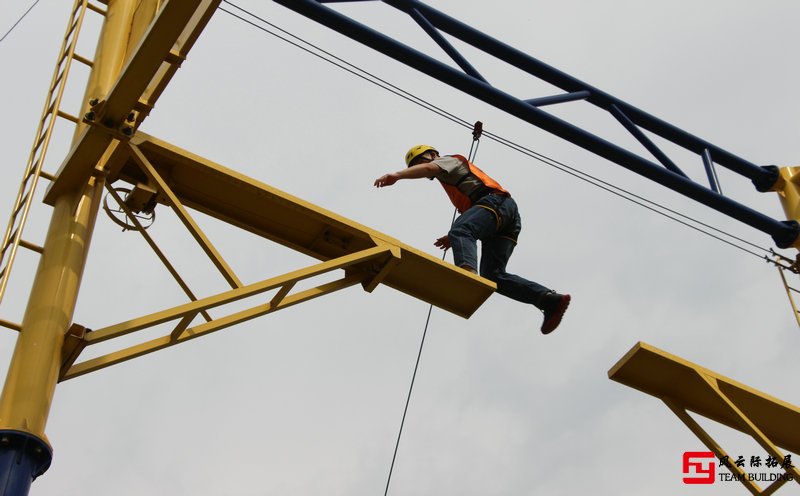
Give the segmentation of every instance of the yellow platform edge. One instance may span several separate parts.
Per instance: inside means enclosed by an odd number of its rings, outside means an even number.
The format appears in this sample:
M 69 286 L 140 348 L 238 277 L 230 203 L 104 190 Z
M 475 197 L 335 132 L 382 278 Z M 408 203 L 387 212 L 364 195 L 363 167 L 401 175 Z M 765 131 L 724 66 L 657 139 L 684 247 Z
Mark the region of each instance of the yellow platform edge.
M 380 245 L 396 246 L 401 252 L 400 260 L 381 281 L 388 286 L 465 318 L 469 318 L 497 288 L 493 282 L 465 271 L 387 235 L 173 145 L 139 131 L 130 143 L 142 151 L 186 206 L 322 261 L 342 256 Z M 120 163 L 108 178 L 112 181 L 119 180 L 135 185 L 147 180 L 134 160 Z
M 727 399 L 742 412 L 750 422 L 775 444 L 795 453 L 800 453 L 800 430 L 794 426 L 800 425 L 800 408 L 686 360 L 643 342 L 639 342 L 607 372 L 610 379 L 666 401 L 672 402 L 683 408 L 749 435 L 750 429 L 742 417 L 734 413 Z

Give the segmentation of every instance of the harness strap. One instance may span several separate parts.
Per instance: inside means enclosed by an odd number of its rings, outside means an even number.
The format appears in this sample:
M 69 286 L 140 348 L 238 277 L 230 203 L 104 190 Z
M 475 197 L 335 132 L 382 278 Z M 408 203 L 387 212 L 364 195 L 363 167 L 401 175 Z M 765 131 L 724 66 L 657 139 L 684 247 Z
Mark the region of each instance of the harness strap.
M 464 175 L 453 185 L 457 188 L 466 180 L 473 177 L 480 185 L 468 195 L 467 195 L 471 202 L 474 204 L 488 194 L 496 194 L 500 196 L 509 196 L 508 193 L 503 192 L 483 184 L 479 177 L 470 171 Z
M 494 209 L 490 207 L 483 205 L 474 205 L 475 207 L 482 208 L 491 212 L 495 216 L 496 224 L 496 231 L 499 231 L 500 228 L 502 223 L 501 218 L 497 211 Z
M 503 226 L 503 218 L 498 211 L 491 207 L 484 205 L 473 203 L 473 207 L 476 207 L 488 210 L 495 216 L 496 224 L 496 232 L 499 232 Z M 492 192 L 495 190 L 490 190 L 489 194 L 496 194 L 505 198 L 508 198 L 508 195 L 504 195 L 498 192 Z M 507 239 L 512 239 L 511 237 Z M 516 243 L 516 240 L 513 241 Z M 482 197 L 487 195 L 483 195 Z

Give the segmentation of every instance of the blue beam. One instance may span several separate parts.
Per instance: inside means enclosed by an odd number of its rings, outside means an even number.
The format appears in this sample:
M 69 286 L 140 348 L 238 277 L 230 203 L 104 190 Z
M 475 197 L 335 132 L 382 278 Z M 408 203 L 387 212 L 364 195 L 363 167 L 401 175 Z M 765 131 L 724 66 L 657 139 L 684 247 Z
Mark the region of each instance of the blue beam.
M 579 91 L 577 92 L 567 93 L 563 94 L 537 98 L 525 100 L 525 102 L 536 107 L 544 106 L 563 103 L 574 101 L 587 99 L 591 94 L 587 91 Z
M 485 82 L 488 82 L 441 34 L 418 10 L 412 9 L 409 13 L 411 16 L 434 41 L 469 75 Z
M 563 72 L 527 54 L 481 32 L 417 0 L 382 0 L 387 4 L 407 13 L 411 9 L 419 10 L 437 28 L 544 81 L 569 92 L 589 91 L 592 95 L 586 100 L 610 112 L 612 105 L 616 105 L 636 124 L 699 155 L 705 149 L 709 149 L 715 158 L 717 163 L 755 181 L 762 181 L 771 176 L 769 171 L 720 148 L 639 109 L 601 90 Z
M 610 111 L 613 116 L 649 151 L 669 170 L 684 177 L 688 178 L 688 176 L 657 147 L 639 128 L 628 116 L 615 105 L 612 105 Z
M 714 163 L 709 150 L 705 149 L 701 155 L 703 160 L 704 166 L 710 186 L 715 192 L 722 194 L 715 168 L 714 167 Z
M 273 0 L 280 4 L 378 51 L 523 120 L 727 215 L 770 235 L 778 246 L 784 248 L 793 245 L 800 231 L 800 225 L 793 221 L 779 221 L 723 196 L 681 175 L 664 168 L 527 103 L 484 82 L 455 69 L 313 0 Z M 587 99 L 596 105 L 601 103 L 610 109 L 615 104 L 636 124 L 679 144 L 683 141 L 699 154 L 706 148 L 713 152 L 717 162 L 763 185 L 771 180 L 773 172 L 746 161 L 668 124 L 538 61 L 415 0 L 382 0 L 386 3 L 404 11 L 417 8 L 435 27 L 539 77 L 539 73 L 548 76 L 542 78 L 569 92 L 589 91 L 592 95 Z

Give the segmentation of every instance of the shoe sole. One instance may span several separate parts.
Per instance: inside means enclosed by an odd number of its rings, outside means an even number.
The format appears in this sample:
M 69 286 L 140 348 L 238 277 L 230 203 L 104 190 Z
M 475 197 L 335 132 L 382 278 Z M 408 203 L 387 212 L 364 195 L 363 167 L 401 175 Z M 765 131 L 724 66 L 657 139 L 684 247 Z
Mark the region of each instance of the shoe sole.
M 541 328 L 541 332 L 546 335 L 554 331 L 559 325 L 571 301 L 571 295 L 564 295 L 559 302 L 555 311 L 551 317 L 545 322 L 543 324 Z

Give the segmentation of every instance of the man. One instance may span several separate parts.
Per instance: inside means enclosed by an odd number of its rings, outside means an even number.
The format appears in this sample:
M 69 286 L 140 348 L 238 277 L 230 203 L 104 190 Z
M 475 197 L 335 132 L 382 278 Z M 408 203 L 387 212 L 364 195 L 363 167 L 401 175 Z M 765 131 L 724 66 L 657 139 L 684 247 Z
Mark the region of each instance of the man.
M 558 326 L 571 300 L 571 295 L 557 293 L 537 283 L 506 272 L 506 265 L 516 245 L 521 228 L 521 221 L 517 206 L 510 194 L 495 181 L 461 155 L 440 156 L 436 149 L 425 144 L 410 148 L 405 157 L 407 168 L 398 172 L 386 174 L 375 180 L 374 185 L 379 188 L 395 184 L 400 179 L 437 178 L 461 216 L 456 219 L 448 234 L 436 240 L 434 245 L 443 249 L 452 248 L 455 266 L 477 274 L 476 268 L 480 269 L 480 275 L 497 283 L 498 293 L 518 301 L 534 305 L 544 313 L 544 320 L 540 330 L 544 334 L 550 334 Z M 477 240 L 482 242 L 482 254 L 479 267 L 477 257 Z

